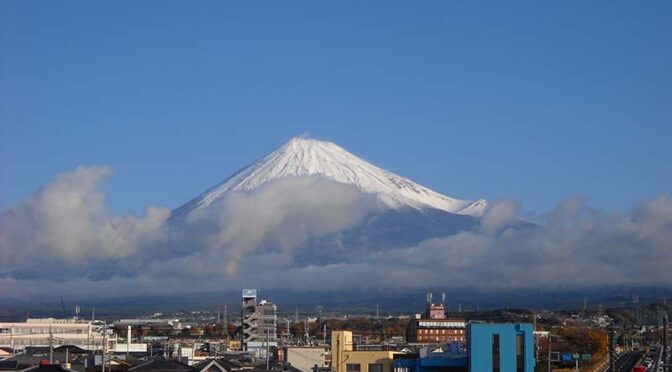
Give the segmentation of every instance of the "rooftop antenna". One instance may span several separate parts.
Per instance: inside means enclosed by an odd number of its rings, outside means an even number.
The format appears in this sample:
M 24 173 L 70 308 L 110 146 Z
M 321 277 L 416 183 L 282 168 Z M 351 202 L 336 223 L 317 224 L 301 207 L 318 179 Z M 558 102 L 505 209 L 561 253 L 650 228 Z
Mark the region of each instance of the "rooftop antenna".
M 296 323 L 297 321 L 298 323 L 299 319 L 298 306 L 296 306 L 295 309 L 295 315 L 294 319 Z
M 95 319 L 95 306 L 94 304 L 92 308 L 91 321 L 93 322 Z
M 445 304 L 446 300 L 446 293 L 444 292 L 442 292 L 442 304 L 446 305 Z
M 217 317 L 216 324 L 220 324 L 221 320 L 221 306 L 219 306 L 218 309 L 217 313 Z
M 377 304 L 376 307 L 376 319 L 379 319 L 380 318 L 379 311 L 379 304 Z
M 80 313 L 80 306 L 78 305 L 76 305 L 75 310 L 76 318 L 79 319 Z

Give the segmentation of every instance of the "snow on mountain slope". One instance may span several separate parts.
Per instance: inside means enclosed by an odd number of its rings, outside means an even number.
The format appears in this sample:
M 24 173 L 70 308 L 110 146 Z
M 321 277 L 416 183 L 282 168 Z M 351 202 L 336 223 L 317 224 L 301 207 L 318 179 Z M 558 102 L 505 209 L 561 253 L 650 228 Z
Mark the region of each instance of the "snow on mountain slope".
M 375 166 L 357 157 L 334 143 L 310 139 L 294 138 L 259 161 L 239 171 L 220 184 L 208 190 L 196 198 L 174 211 L 174 216 L 186 216 L 190 211 L 211 205 L 227 193 L 234 191 L 249 192 L 272 180 L 293 176 L 319 175 L 343 183 L 354 185 L 363 192 L 377 195 L 383 203 L 392 208 L 410 207 L 421 211 L 430 208 L 436 209 L 452 213 L 480 217 L 483 213 L 488 201 L 481 199 L 474 201 L 461 200 L 445 196 L 402 177 Z

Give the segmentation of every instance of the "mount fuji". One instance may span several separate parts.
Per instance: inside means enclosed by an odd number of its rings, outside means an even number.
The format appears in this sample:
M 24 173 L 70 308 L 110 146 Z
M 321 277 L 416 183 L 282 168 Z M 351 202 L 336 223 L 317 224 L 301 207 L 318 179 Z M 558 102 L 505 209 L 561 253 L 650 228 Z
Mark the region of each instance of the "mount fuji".
M 477 227 L 488 204 L 485 199 L 467 200 L 448 197 L 403 177 L 387 171 L 361 159 L 334 143 L 312 139 L 294 138 L 255 163 L 240 170 L 219 184 L 211 188 L 172 212 L 170 219 L 172 224 L 180 224 L 195 212 L 216 204 L 232 193 L 252 193 L 274 181 L 295 177 L 319 177 L 356 188 L 363 194 L 375 198 L 382 207 L 369 215 L 361 222 L 342 231 L 305 242 L 310 258 L 306 257 L 307 261 L 313 262 L 317 259 L 322 263 L 345 253 L 352 248 L 363 249 L 381 249 L 417 243 L 430 238 L 450 235 Z
M 221 183 L 203 193 L 186 204 L 176 209 L 173 214 L 175 218 L 186 216 L 191 212 L 211 205 L 230 192 L 250 192 L 273 180 L 287 177 L 319 175 L 338 182 L 356 186 L 362 192 L 376 195 L 382 203 L 393 209 L 410 208 L 420 211 L 427 211 L 433 209 L 455 214 L 481 217 L 487 205 L 487 201 L 480 199 L 474 201 L 462 200 L 443 195 L 410 180 L 375 166 L 357 157 L 334 143 L 312 139 L 294 138 L 257 162 L 239 171 Z

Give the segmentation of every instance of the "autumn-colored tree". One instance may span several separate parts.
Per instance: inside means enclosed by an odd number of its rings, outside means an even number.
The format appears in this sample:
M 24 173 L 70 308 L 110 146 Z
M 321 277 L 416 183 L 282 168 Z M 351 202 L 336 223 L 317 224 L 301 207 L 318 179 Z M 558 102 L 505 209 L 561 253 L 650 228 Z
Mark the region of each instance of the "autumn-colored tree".
M 568 348 L 567 352 L 578 353 L 589 353 L 595 355 L 600 355 L 607 352 L 608 344 L 608 335 L 603 331 L 598 329 L 585 327 L 565 327 L 560 330 L 560 335 Z

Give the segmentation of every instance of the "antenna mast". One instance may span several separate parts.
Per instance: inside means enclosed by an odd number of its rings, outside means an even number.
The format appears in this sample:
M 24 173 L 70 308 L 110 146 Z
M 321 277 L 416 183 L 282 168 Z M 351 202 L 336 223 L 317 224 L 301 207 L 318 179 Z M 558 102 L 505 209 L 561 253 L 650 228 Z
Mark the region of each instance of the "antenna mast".
M 227 306 L 225 303 L 224 308 L 224 325 L 223 323 L 224 329 L 224 334 L 228 339 L 229 334 L 228 333 L 228 313 Z
M 67 317 L 66 310 L 63 299 L 61 296 L 60 301 L 62 306 L 63 318 L 65 319 Z

